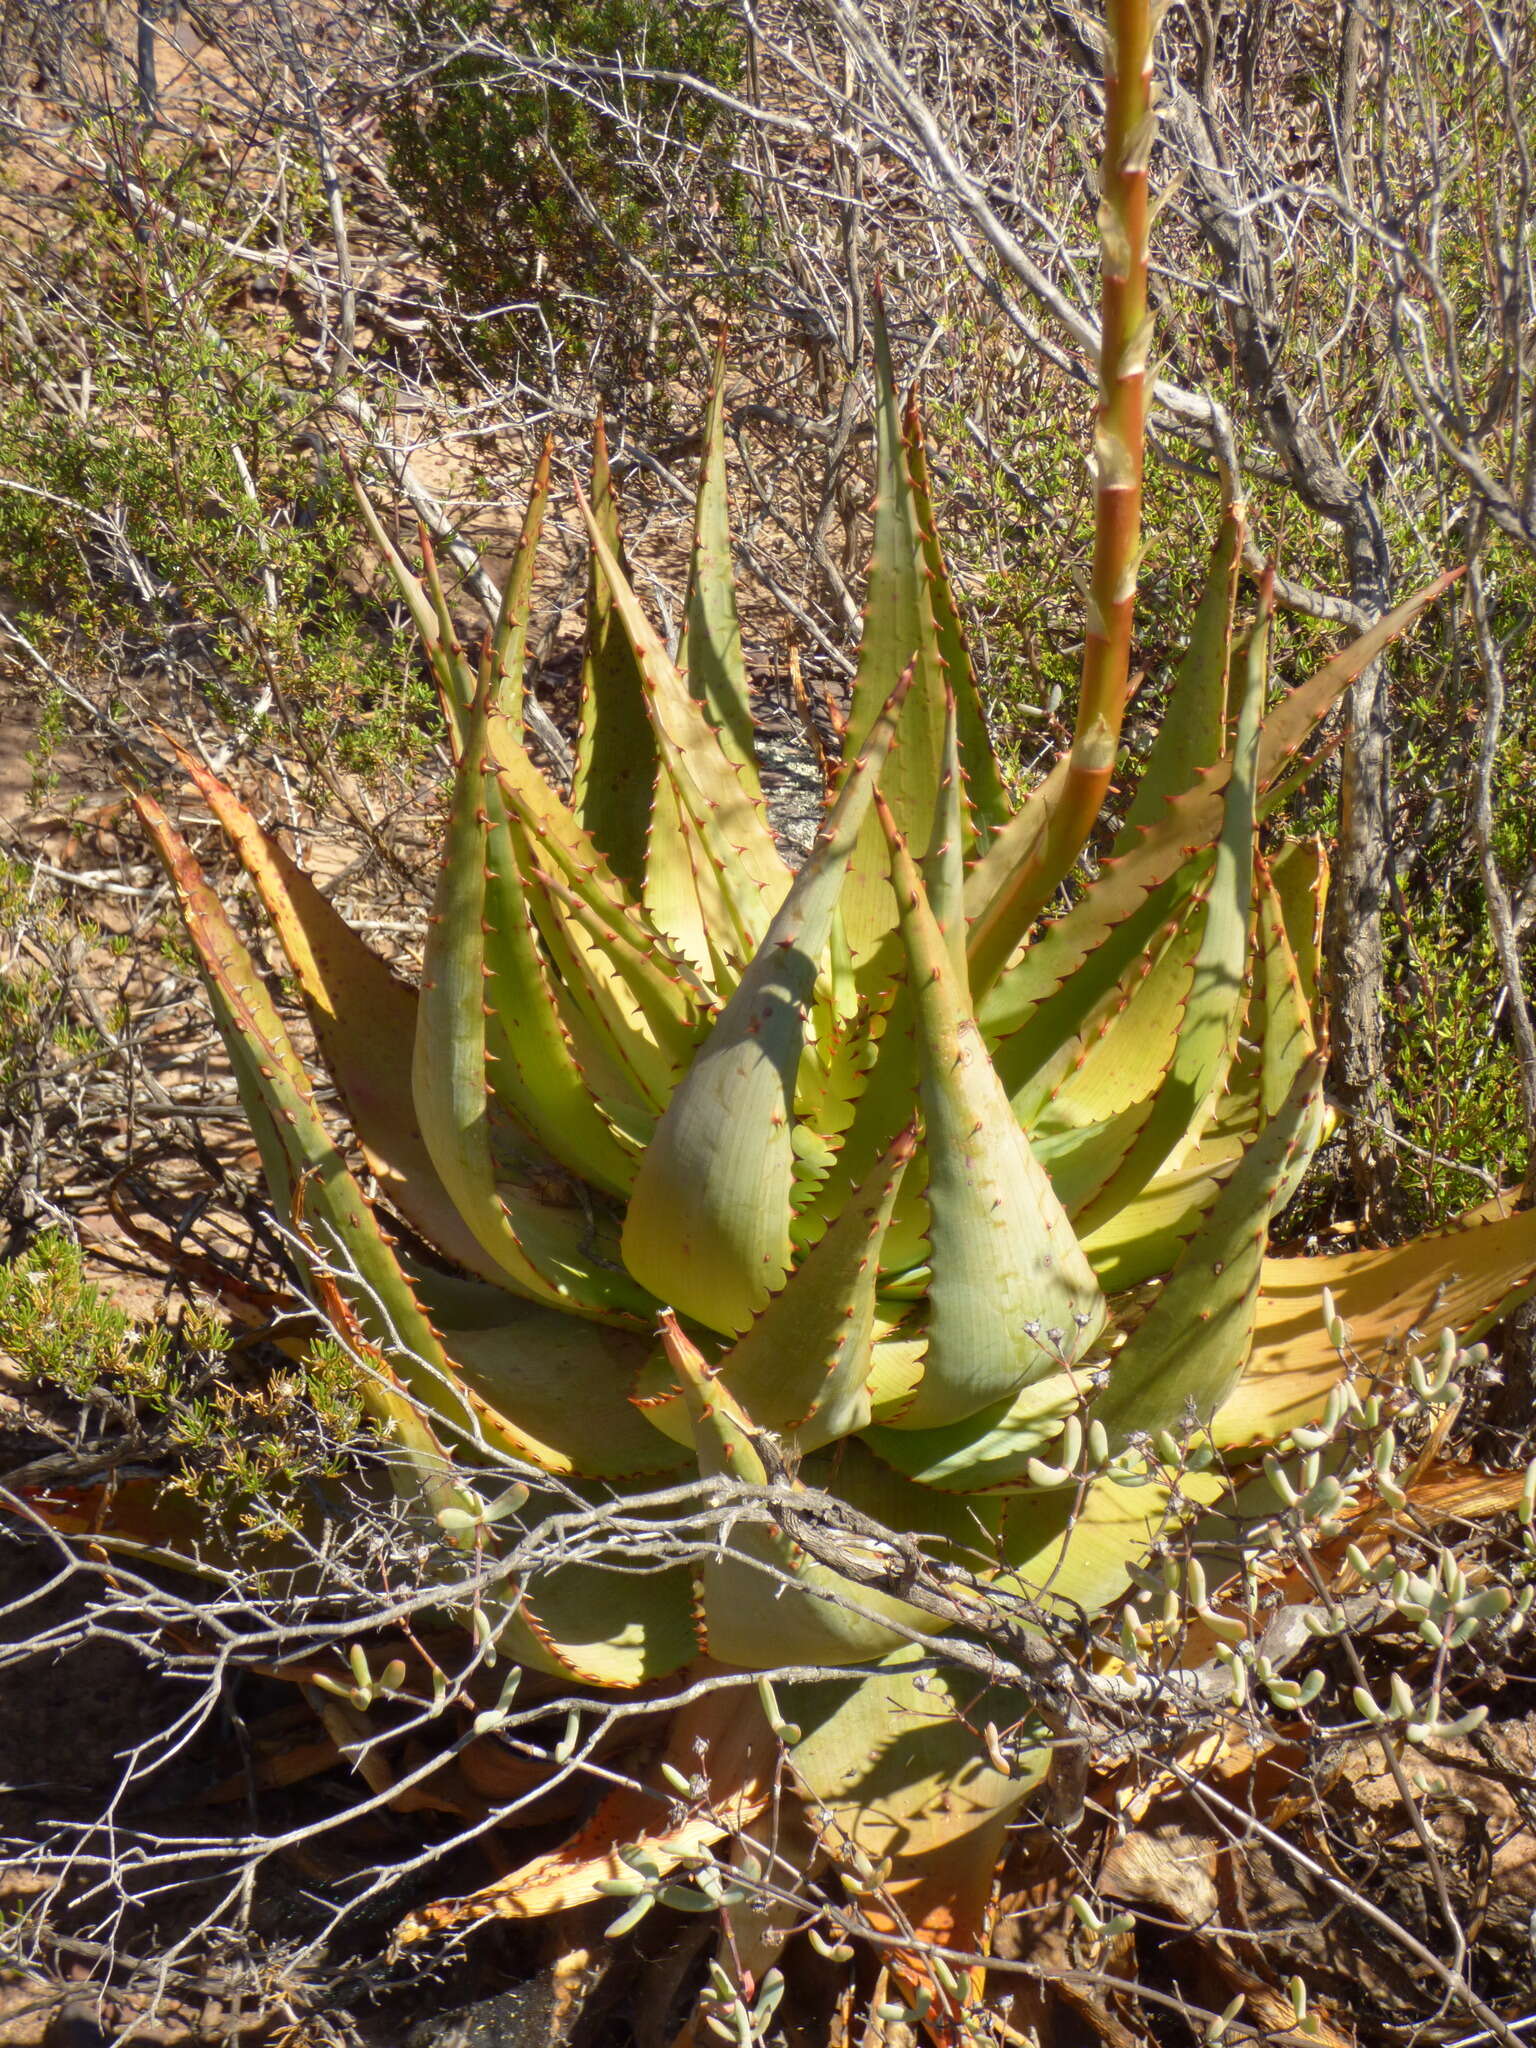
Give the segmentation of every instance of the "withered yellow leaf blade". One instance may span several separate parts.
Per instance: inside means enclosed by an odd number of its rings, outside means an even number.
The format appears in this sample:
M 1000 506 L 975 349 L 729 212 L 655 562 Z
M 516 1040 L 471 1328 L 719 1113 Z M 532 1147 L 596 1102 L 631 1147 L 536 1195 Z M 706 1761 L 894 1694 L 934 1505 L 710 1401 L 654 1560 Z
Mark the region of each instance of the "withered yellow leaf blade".
M 668 1823 L 677 1798 L 657 1777 L 657 1789 L 624 1785 L 604 1799 L 577 1835 L 489 1885 L 464 1897 L 437 1901 L 409 1914 L 396 1931 L 395 1944 L 404 1947 L 492 1918 L 525 1920 L 540 1917 L 601 1898 L 599 1884 L 631 1874 L 618 1853 L 621 1848 L 647 1852 L 663 1876 L 765 1811 L 773 1792 L 780 1748 L 750 1687 L 725 1687 L 692 1700 L 675 1718 L 663 1760 L 692 1779 L 703 1769 L 708 1787 L 681 1820 Z
M 1367 1373 L 1391 1377 L 1406 1352 L 1429 1352 L 1447 1328 L 1464 1341 L 1473 1338 L 1499 1314 L 1527 1295 L 1536 1281 L 1536 1209 L 1515 1213 L 1512 1196 L 1474 1210 L 1449 1229 L 1395 1247 L 1308 1258 L 1268 1258 L 1263 1266 L 1252 1356 L 1242 1380 L 1216 1417 L 1215 1436 L 1223 1447 L 1237 1447 L 1279 1434 L 1316 1416 L 1343 1370 L 1320 1313 L 1322 1290 L 1327 1288 L 1349 1333 L 1349 1346 Z

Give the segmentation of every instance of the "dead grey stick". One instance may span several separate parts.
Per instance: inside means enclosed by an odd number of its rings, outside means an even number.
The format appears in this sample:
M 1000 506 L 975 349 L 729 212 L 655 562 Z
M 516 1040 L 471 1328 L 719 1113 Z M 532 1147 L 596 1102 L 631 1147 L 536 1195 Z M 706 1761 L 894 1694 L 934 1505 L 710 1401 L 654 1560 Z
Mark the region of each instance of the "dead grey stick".
M 1529 1146 L 1525 1191 L 1530 1198 L 1536 1178 L 1536 1039 L 1516 936 L 1510 897 L 1498 865 L 1494 844 L 1493 778 L 1498 756 L 1505 700 L 1505 683 L 1501 652 L 1491 627 L 1481 564 L 1486 515 L 1482 502 L 1474 497 L 1469 511 L 1467 590 L 1484 693 L 1484 717 L 1474 776 L 1469 832 L 1480 861 L 1491 934 L 1501 970 L 1519 1064 L 1519 1079 Z

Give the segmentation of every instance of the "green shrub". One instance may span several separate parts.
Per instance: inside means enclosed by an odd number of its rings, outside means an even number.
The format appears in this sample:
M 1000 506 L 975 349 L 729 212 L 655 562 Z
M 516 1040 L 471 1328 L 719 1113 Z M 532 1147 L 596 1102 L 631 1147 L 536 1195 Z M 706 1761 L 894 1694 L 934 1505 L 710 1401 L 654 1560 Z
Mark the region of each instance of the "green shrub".
M 354 532 L 329 465 L 316 460 L 311 401 L 290 383 L 288 314 L 239 322 L 229 315 L 239 285 L 228 258 L 197 237 L 162 235 L 157 224 L 171 213 L 220 233 L 230 226 L 192 164 L 140 169 L 152 198 L 131 217 L 100 192 L 82 187 L 36 245 L 17 299 L 26 311 L 0 338 L 0 552 L 5 568 L 6 608 L 56 668 L 101 702 L 103 680 L 119 686 L 168 670 L 194 682 L 220 712 L 243 723 L 270 711 L 360 771 L 395 756 L 430 703 L 424 684 L 401 676 L 347 567 L 355 559 Z
M 173 1490 L 225 1518 L 224 1526 L 272 1532 L 281 1527 L 284 1508 L 315 1476 L 339 1471 L 360 1427 L 355 1364 L 328 1340 L 307 1346 L 302 1371 L 257 1367 L 232 1350 L 232 1330 L 217 1312 L 182 1307 L 172 1319 L 142 1320 L 119 1307 L 88 1274 L 86 1252 L 64 1229 L 50 1227 L 13 1260 L 0 1261 L 0 1351 L 31 1388 L 103 1411 L 109 1431 L 174 1470 Z
M 18 1259 L 0 1264 L 0 1347 L 15 1360 L 25 1378 L 88 1402 L 110 1387 L 115 1403 L 144 1400 L 158 1407 L 175 1394 L 178 1380 L 172 1335 L 165 1326 L 139 1324 L 85 1278 L 84 1252 L 64 1231 L 52 1229 L 42 1234 Z
M 474 327 L 473 348 L 487 362 L 504 363 L 522 354 L 540 321 L 555 346 L 585 348 L 606 336 L 598 375 L 606 388 L 619 388 L 641 367 L 654 372 L 653 297 L 626 258 L 638 258 L 674 297 L 721 307 L 736 295 L 697 230 L 701 215 L 711 213 L 726 251 L 744 260 L 751 242 L 743 183 L 730 169 L 732 122 L 715 103 L 668 83 L 604 79 L 550 88 L 537 78 L 512 76 L 490 55 L 465 52 L 405 88 L 385 112 L 391 176 L 427 227 L 430 251 L 467 308 L 507 311 Z M 735 87 L 745 61 L 742 34 L 732 10 L 704 0 L 666 6 L 657 0 L 530 0 L 513 8 L 500 0 L 424 0 L 414 7 L 396 0 L 408 67 L 421 68 L 459 31 L 538 56 L 581 56 L 650 71 L 685 72 L 727 90 Z M 597 102 L 621 103 L 656 149 L 656 160 L 644 162 L 625 126 Z

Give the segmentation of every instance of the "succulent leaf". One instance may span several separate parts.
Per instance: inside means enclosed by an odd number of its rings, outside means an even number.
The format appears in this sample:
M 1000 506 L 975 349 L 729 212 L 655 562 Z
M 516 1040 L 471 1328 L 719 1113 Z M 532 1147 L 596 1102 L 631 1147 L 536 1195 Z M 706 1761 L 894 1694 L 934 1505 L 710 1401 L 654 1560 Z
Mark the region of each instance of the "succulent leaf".
M 1160 955 L 1182 928 L 1191 926 L 1210 868 L 1209 856 L 1199 849 L 1187 856 L 1179 873 L 1143 896 L 1106 903 L 1093 890 L 1106 888 L 1110 877 L 1101 877 L 1066 917 L 1045 928 L 1027 954 L 978 1007 L 978 1015 L 992 1047 L 994 1061 L 1023 1122 L 1032 1125 L 1039 1110 L 1132 1001 Z M 1095 919 L 1095 940 L 1080 959 L 1078 931 L 1069 929 L 1079 919 Z
M 869 1390 L 881 1250 L 903 1175 L 915 1147 L 915 1134 L 904 1132 L 817 1244 L 806 1252 L 784 1286 L 716 1367 L 717 1376 L 759 1426 L 792 1439 L 804 1451 L 856 1434 L 870 1421 Z
M 1067 1416 L 1081 1407 L 1090 1376 L 1067 1369 L 1032 1382 L 1011 1398 L 959 1420 L 930 1430 L 875 1426 L 865 1430 L 865 1439 L 878 1456 L 918 1483 L 941 1491 L 975 1494 L 1028 1482 L 1028 1467 L 1061 1435 Z
M 934 514 L 922 425 L 914 390 L 909 395 L 903 426 L 916 520 L 920 535 L 940 660 L 947 688 L 954 698 L 958 725 L 958 752 L 963 775 L 963 795 L 968 807 L 963 845 L 967 857 L 984 852 L 993 835 L 1006 827 L 1012 814 L 977 685 L 965 629 L 956 604 Z
M 488 1444 L 549 1473 L 590 1479 L 627 1478 L 678 1470 L 687 1462 L 676 1444 L 658 1432 L 630 1402 L 630 1391 L 652 1348 L 649 1338 L 585 1321 L 531 1302 L 520 1305 L 514 1318 L 492 1327 L 443 1332 L 442 1343 L 476 1411 Z
M 1262 859 L 1259 863 L 1259 934 L 1264 956 L 1255 973 L 1239 1047 L 1220 1100 L 1199 1140 L 1176 1169 L 1162 1173 L 1084 1240 L 1084 1248 L 1107 1290 L 1116 1294 L 1167 1272 L 1210 1210 L 1220 1190 L 1267 1118 L 1278 1112 L 1316 1042 L 1311 1008 L 1290 941 L 1291 931 L 1308 932 L 1316 925 L 1317 850 L 1300 847 L 1286 850 L 1302 857 L 1276 863 L 1288 893 L 1282 897 Z M 1275 1208 L 1281 1208 L 1304 1172 L 1321 1127 L 1318 1119 L 1294 1156 Z
M 957 702 L 953 692 L 947 692 L 940 780 L 933 811 L 927 849 L 920 867 L 929 906 L 948 947 L 956 983 L 970 1007 L 964 905 L 965 804 L 960 756 Z
M 1246 524 L 1241 506 L 1226 508 L 1212 553 L 1205 586 L 1191 624 L 1189 644 L 1175 674 L 1169 698 L 1122 829 L 1132 833 L 1155 823 L 1166 804 L 1193 786 L 1203 770 L 1215 764 L 1226 751 L 1229 667 L 1232 653 L 1233 614 Z
M 761 939 L 788 888 L 789 873 L 774 845 L 762 802 L 745 770 L 729 757 L 714 726 L 680 677 L 583 498 L 582 508 L 593 550 L 608 579 L 615 607 L 640 671 L 646 708 L 655 737 L 661 768 L 647 854 L 646 905 L 700 971 L 717 975 L 731 985 Z
M 1259 1441 L 1316 1418 L 1343 1369 L 1319 1308 L 1323 1288 L 1330 1291 L 1364 1370 L 1392 1379 L 1408 1349 L 1430 1351 L 1446 1329 L 1466 1340 L 1477 1337 L 1497 1314 L 1529 1296 L 1536 1284 L 1536 1210 L 1514 1211 L 1509 1199 L 1497 1199 L 1469 1213 L 1458 1224 L 1396 1247 L 1322 1256 L 1265 1258 L 1252 1357 L 1240 1384 L 1218 1414 L 1218 1439 L 1229 1446 Z
M 498 1047 L 489 1030 L 486 948 L 487 868 L 483 844 L 485 715 L 483 701 L 468 721 L 428 937 L 417 1020 L 411 1088 L 422 1133 L 437 1172 L 486 1252 L 497 1263 L 505 1284 L 535 1300 L 570 1306 L 576 1313 L 602 1315 L 622 1310 L 645 1313 L 646 1297 L 622 1276 L 580 1261 L 544 1269 L 534 1259 L 498 1181 L 512 1182 L 518 1131 L 498 1128 L 498 1102 L 490 1087 L 489 1058 Z
M 944 679 L 915 495 L 905 446 L 883 311 L 877 303 L 874 316 L 877 437 L 873 552 L 869 574 L 863 635 L 845 739 L 845 759 L 855 760 L 901 675 L 911 668 L 914 682 L 905 700 L 897 746 L 881 784 L 902 833 L 925 843 L 941 780 L 945 713 Z M 885 838 L 873 817 L 867 820 L 852 863 L 841 913 L 854 966 L 862 965 L 896 923 Z
M 618 611 L 605 563 L 594 549 L 589 564 L 581 707 L 571 801 L 578 821 L 604 853 L 613 872 L 635 898 L 640 895 L 645 875 L 646 845 L 659 768 L 656 744 L 645 708 L 644 684 L 635 650 Z M 627 578 L 603 421 L 599 416 L 595 432 L 590 511 L 612 561 Z
M 500 610 L 485 650 L 477 694 L 489 693 L 500 713 L 516 729 L 521 727 L 524 708 L 524 673 L 533 584 L 538 545 L 548 505 L 553 438 L 546 436 L 535 472 L 511 571 L 504 586 Z
M 781 1697 L 803 1733 L 790 1758 L 823 1841 L 846 1866 L 853 1850 L 869 1864 L 892 1859 L 892 1875 L 884 1887 L 859 1899 L 861 1913 L 878 1933 L 966 1952 L 984 1947 L 987 1914 L 1008 1823 L 1050 1766 L 1047 1732 L 1019 1696 L 954 1672 L 918 1669 L 913 1651 L 897 1652 L 857 1688 L 833 1682 L 785 1687 Z M 936 1993 L 936 2012 L 948 2013 L 951 2000 L 921 1956 L 896 1950 L 896 1964 L 911 1991 L 923 1986 Z M 988 1723 L 1007 1733 L 1014 1756 L 1007 1776 L 989 1759 L 983 1731 Z
M 669 963 L 629 921 L 606 916 L 540 863 L 539 853 L 519 826 L 513 836 L 533 915 L 548 950 L 559 967 L 555 997 L 574 1037 L 576 1016 L 584 1017 L 634 1086 L 636 1097 L 660 1109 L 666 1104 L 705 1035 L 710 1014 L 685 971 Z
M 314 1231 L 320 1257 L 360 1286 L 356 1315 L 365 1337 L 453 1445 L 476 1441 L 475 1418 L 459 1392 L 436 1332 L 422 1309 L 369 1204 L 324 1127 L 299 1058 L 256 969 L 189 850 L 153 799 L 139 794 L 134 803 L 171 876 L 235 1070 L 244 1106 L 258 1141 L 270 1187 L 283 1201 L 284 1218 Z
M 824 1565 L 810 1561 L 800 1546 L 780 1529 L 754 1522 L 739 1524 L 700 1569 L 702 1645 L 711 1657 L 750 1670 L 786 1665 L 865 1663 L 903 1642 L 906 1630 L 923 1628 L 928 1618 L 906 1603 L 854 1583 Z M 671 1316 L 662 1317 L 663 1340 L 690 1414 L 700 1469 L 707 1475 L 727 1476 L 750 1485 L 765 1486 L 769 1478 L 751 1418 L 716 1376 Z
M 1065 756 L 969 875 L 967 889 L 972 994 L 988 1031 L 1004 1032 L 1010 1007 L 1003 989 L 995 1000 L 991 992 L 1005 974 L 1021 973 L 1032 991 L 1041 973 L 1034 948 L 1016 963 L 1015 952 L 1043 907 L 1034 887 L 1032 862 L 1066 786 Z M 1102 863 L 1100 881 L 1059 924 L 1063 933 L 1051 965 L 1063 978 L 1093 951 L 1097 932 L 1131 914 L 1152 890 L 1175 874 L 1190 855 L 1213 844 L 1219 833 L 1231 760 L 1228 756 L 1204 773 L 1193 787 L 1169 803 L 1161 820 L 1121 835 L 1115 855 Z M 1264 721 L 1257 761 L 1258 790 L 1265 795 L 1277 786 L 1292 758 L 1350 683 L 1454 581 L 1454 574 L 1435 579 L 1379 621 L 1276 705 Z
M 296 979 L 324 1062 L 339 1092 L 369 1166 L 393 1206 L 429 1244 L 484 1279 L 496 1279 L 501 1272 L 470 1231 L 432 1165 L 408 1094 L 399 1084 L 399 1047 L 414 1043 L 418 996 L 359 936 L 232 791 L 167 735 L 166 741 L 220 823 L 258 891 Z
M 460 917 L 456 929 L 447 915 L 429 930 L 424 980 L 444 972 L 443 949 L 458 944 L 468 952 L 470 985 L 478 965 L 489 1063 L 485 1081 L 516 1121 L 571 1172 L 614 1195 L 624 1196 L 633 1183 L 642 1135 L 626 1127 L 625 1102 L 617 1087 L 599 1096 L 593 1057 L 579 1058 L 550 979 L 524 889 L 518 854 L 488 743 L 484 700 L 471 711 L 457 780 L 446 858 L 470 858 L 480 865 L 483 879 L 478 919 Z M 465 889 L 464 900 L 474 910 L 473 889 Z
M 1296 1158 L 1314 1143 L 1321 1102 L 1322 1065 L 1313 1058 L 1301 1070 L 1282 1109 L 1248 1150 L 1222 1190 L 1208 1220 L 1159 1289 L 1154 1302 L 1111 1363 L 1107 1385 L 1091 1406 L 1091 1416 L 1104 1424 L 1113 1453 L 1133 1437 L 1207 1424 L 1241 1379 L 1249 1360 L 1270 1220 Z
M 1119 1167 L 1075 1221 L 1082 1236 L 1088 1236 L 1161 1173 L 1176 1171 L 1202 1134 L 1235 1054 L 1246 994 L 1254 895 L 1256 767 L 1267 665 L 1267 620 L 1262 617 L 1252 639 L 1235 735 L 1221 831 L 1207 899 L 1201 943 L 1167 1078 Z
M 1037 1151 L 1070 1215 L 1077 1216 L 1099 1197 L 1152 1117 L 1174 1064 L 1188 1020 L 1198 958 L 1206 935 L 1206 899 L 1203 895 L 1184 905 L 1174 922 L 1153 939 L 1112 994 L 1114 1008 L 1097 1012 L 1095 1033 L 1086 1043 L 1068 1028 L 1048 1066 L 1012 1095 L 1015 1113 L 1031 1132 Z
M 978 981 L 979 957 L 975 942 L 981 919 L 972 917 L 969 953 L 973 994 L 983 1027 L 1000 1048 L 1032 1022 L 1036 1008 L 1087 970 L 1087 995 L 1098 1002 L 1134 962 L 1137 952 L 1160 921 L 1169 919 L 1200 878 L 1200 859 L 1210 851 L 1222 824 L 1227 765 L 1224 761 L 1183 797 L 1169 805 L 1160 823 L 1135 837 L 1131 846 L 1104 858 L 1098 873 L 1069 911 L 1043 928 L 1000 978 Z M 1028 1051 L 1036 1061 L 1051 1043 L 1056 1026 L 1045 1026 Z M 1111 948 L 1101 966 L 1097 956 L 1106 945 Z
M 470 663 L 453 619 L 431 541 L 425 525 L 418 520 L 418 544 L 425 572 L 427 597 L 437 624 L 437 681 L 445 716 L 460 748 L 463 743 L 469 710 L 479 693 L 480 677 Z
M 438 612 L 424 584 L 413 573 L 385 529 L 372 502 L 356 474 L 342 458 L 346 474 L 368 534 L 379 551 L 414 624 L 431 671 L 448 731 L 453 758 L 457 759 L 462 740 L 461 715 L 473 694 L 455 669 L 450 650 L 443 644 Z
M 815 984 L 852 853 L 899 716 L 904 690 L 897 689 L 853 766 L 817 841 L 734 992 L 664 1114 L 646 1153 L 630 1204 L 624 1235 L 625 1263 L 658 1297 L 707 1326 L 730 1334 L 744 1329 L 783 1283 L 793 1257 L 790 1233 L 795 1088 Z
M 892 872 L 908 959 L 918 1038 L 932 1269 L 924 1376 L 902 1424 L 922 1429 L 956 1421 L 1083 1355 L 1104 1323 L 1105 1303 L 1051 1186 L 1016 1121 L 989 1059 L 915 866 L 879 794 L 876 804 L 890 844 Z
M 1260 1011 L 1246 1037 L 1260 1048 L 1260 1098 L 1264 1115 L 1275 1115 L 1291 1089 L 1302 1061 L 1317 1049 L 1319 1037 L 1316 1015 L 1321 903 L 1326 874 L 1320 846 L 1295 842 L 1281 850 L 1274 864 L 1258 857 L 1258 937 L 1262 955 L 1251 1007 Z
M 732 566 L 724 439 L 725 339 L 722 331 L 715 358 L 705 413 L 680 665 L 692 694 L 705 706 L 727 754 L 738 767 L 751 796 L 760 797 L 751 713 Z
M 998 832 L 967 878 L 968 950 L 972 991 L 980 1006 L 1013 960 L 1020 944 L 1039 912 L 1032 899 L 1033 877 L 1069 784 L 1070 756 L 1064 753 L 1024 798 L 1018 810 Z

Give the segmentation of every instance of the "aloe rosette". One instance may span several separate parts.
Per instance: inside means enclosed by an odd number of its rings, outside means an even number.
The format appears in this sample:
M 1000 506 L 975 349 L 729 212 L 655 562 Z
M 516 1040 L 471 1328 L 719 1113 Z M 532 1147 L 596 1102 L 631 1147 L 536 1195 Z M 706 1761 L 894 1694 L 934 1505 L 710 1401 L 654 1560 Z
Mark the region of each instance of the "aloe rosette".
M 461 648 L 430 553 L 420 581 L 366 508 L 438 680 L 457 766 L 419 988 L 378 959 L 233 793 L 190 757 L 186 765 L 258 889 L 374 1186 L 364 1193 L 258 970 L 185 845 L 152 798 L 137 801 L 172 876 L 259 1146 L 273 1201 L 378 1363 L 369 1398 L 430 1505 L 460 1500 L 488 1468 L 558 1475 L 581 1490 L 636 1493 L 694 1472 L 825 1489 L 1001 1590 L 1032 1591 L 1072 1619 L 1111 1607 L 1168 1516 L 1202 1495 L 1201 1475 L 1163 1470 L 1153 1443 L 1196 1430 L 1233 1467 L 1318 1413 L 1342 1369 L 1320 1307 L 1326 1286 L 1367 1370 L 1482 1320 L 1530 1280 L 1536 1219 L 1489 1217 L 1405 1248 L 1308 1261 L 1270 1256 L 1268 1233 L 1324 1132 L 1317 987 L 1323 856 L 1313 843 L 1262 843 L 1306 740 L 1354 675 L 1437 594 L 1426 590 L 1267 709 L 1268 598 L 1234 631 L 1242 513 L 1225 514 L 1167 711 L 1118 834 L 1077 898 L 1038 918 L 1039 860 L 1067 786 L 1060 769 L 1011 810 L 937 539 L 916 413 L 902 415 L 881 343 L 874 552 L 864 648 L 821 834 L 797 873 L 777 849 L 760 790 L 730 564 L 719 375 L 706 417 L 685 625 L 675 661 L 648 620 L 627 576 L 601 435 L 586 520 L 591 558 L 581 729 L 568 796 L 539 773 L 522 738 L 523 650 L 549 467 L 540 467 L 500 620 L 476 661 Z M 796 1766 L 827 1824 L 881 1839 L 863 1791 L 871 1757 L 923 1728 L 900 1826 L 909 1851 L 941 1785 L 971 1783 L 970 1827 L 996 1827 L 1031 1779 L 999 1776 L 960 1719 L 937 1734 L 911 1646 L 934 1618 L 811 1559 L 777 1526 L 748 1523 L 696 1567 L 642 1575 L 571 1564 L 507 1592 L 497 1625 L 507 1655 L 580 1683 L 634 1687 L 704 1656 L 735 1668 L 878 1666 L 878 1677 L 800 1699 Z
M 706 1809 L 650 1841 L 659 1870 L 704 1850 L 769 1804 L 782 1740 L 823 1844 L 892 1865 L 866 1919 L 961 1948 L 976 1944 L 1003 1826 L 1050 1756 L 1025 1697 L 989 1699 L 925 1653 L 935 1614 L 802 1548 L 790 1509 L 797 1491 L 832 1495 L 945 1570 L 1070 1628 L 1116 1606 L 1158 1534 L 1240 1484 L 1263 1450 L 1320 1414 L 1344 1369 L 1322 1305 L 1328 1289 L 1362 1375 L 1390 1378 L 1408 1352 L 1486 1321 L 1536 1270 L 1536 1215 L 1489 1213 L 1412 1246 L 1316 1259 L 1273 1257 L 1268 1235 L 1325 1131 L 1317 963 L 1324 855 L 1274 825 L 1312 735 L 1351 681 L 1445 586 L 1424 590 L 1271 705 L 1269 588 L 1237 628 L 1243 512 L 1226 510 L 1160 729 L 1109 849 L 1072 884 L 1115 772 L 1128 681 L 1146 363 L 1145 234 L 1151 27 L 1146 6 L 1117 0 L 1110 18 L 1097 531 L 1077 732 L 1058 765 L 1015 806 L 998 763 L 935 523 L 922 432 L 878 334 L 875 533 L 862 651 L 820 835 L 796 872 L 775 843 L 760 785 L 731 564 L 721 359 L 704 422 L 687 603 L 674 659 L 628 577 L 601 429 L 583 516 L 591 547 L 580 729 L 568 791 L 541 774 L 523 737 L 524 652 L 550 463 L 540 463 L 499 619 L 476 657 L 462 647 L 429 547 L 418 578 L 360 497 L 436 677 L 456 767 L 419 986 L 378 958 L 227 786 L 185 758 L 261 897 L 371 1184 L 365 1189 L 246 947 L 159 804 L 136 799 L 176 887 L 280 1215 L 315 1291 L 372 1361 L 367 1392 L 409 1496 L 494 1547 L 476 1490 L 546 1474 L 577 1498 L 639 1497 L 698 1474 L 779 1489 L 780 1518 L 735 1520 L 695 1563 L 634 1572 L 575 1562 L 499 1588 L 487 1613 L 505 1655 L 581 1687 L 641 1687 L 690 1666 L 864 1672 L 796 1688 L 783 1720 L 685 1707 L 673 1745 L 686 1774 L 703 1746 L 718 1767 Z M 496 1888 L 495 1911 L 535 1913 L 621 1872 L 612 1851 L 647 1822 L 622 1799 L 599 1855 L 534 1867 Z M 1026 1731 L 1012 1763 L 984 1738 L 986 1721 Z

